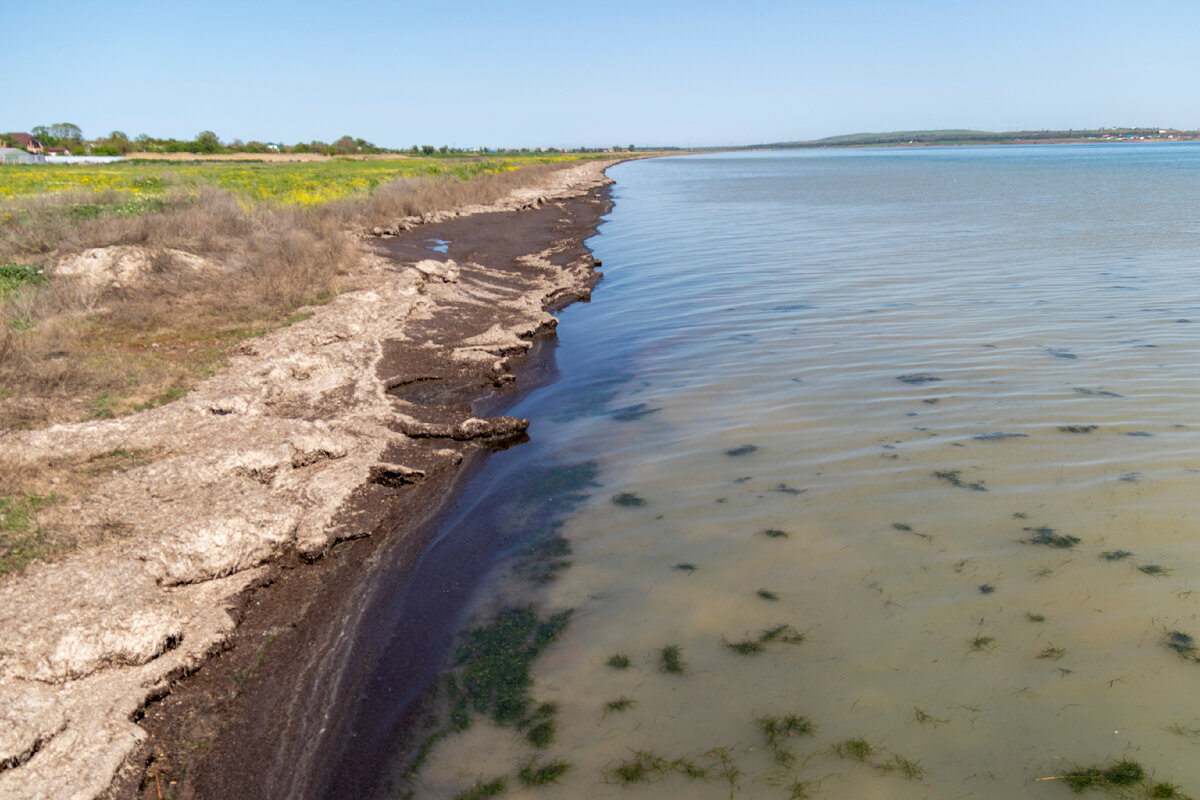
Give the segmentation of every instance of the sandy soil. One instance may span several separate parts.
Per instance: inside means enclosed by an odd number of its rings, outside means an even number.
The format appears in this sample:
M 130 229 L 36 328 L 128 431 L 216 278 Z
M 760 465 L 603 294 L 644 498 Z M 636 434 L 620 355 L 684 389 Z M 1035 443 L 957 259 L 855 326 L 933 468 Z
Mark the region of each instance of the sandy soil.
M 0 585 L 0 798 L 92 798 L 143 789 L 151 797 L 164 790 L 158 771 L 147 772 L 146 732 L 137 722 L 183 678 L 233 642 L 255 588 L 282 581 L 284 572 L 320 574 L 332 546 L 386 529 L 412 532 L 444 502 L 463 466 L 480 452 L 522 438 L 528 421 L 503 417 L 472 417 L 470 399 L 516 382 L 513 368 L 537 335 L 552 330 L 557 321 L 547 311 L 588 295 L 597 275 L 580 242 L 585 229 L 559 224 L 573 197 L 599 199 L 607 162 L 589 162 L 554 173 L 554 184 L 516 193 L 493 207 L 475 207 L 403 224 L 362 240 L 371 264 L 369 288 L 343 295 L 304 321 L 242 345 L 224 370 L 175 403 L 130 417 L 0 434 L 0 449 L 31 469 L 52 459 L 99 459 L 130 450 L 148 454 L 145 463 L 104 479 L 93 493 L 60 510 L 61 523 L 120 531 L 105 544 L 50 564 L 36 564 Z M 498 248 L 442 256 L 424 246 L 425 224 L 491 227 Z M 271 606 L 280 631 L 323 611 L 312 592 Z M 523 237 L 506 241 L 509 219 L 539 220 Z M 299 727 L 289 733 L 303 740 L 311 708 L 280 717 Z M 264 658 L 251 647 L 248 675 Z

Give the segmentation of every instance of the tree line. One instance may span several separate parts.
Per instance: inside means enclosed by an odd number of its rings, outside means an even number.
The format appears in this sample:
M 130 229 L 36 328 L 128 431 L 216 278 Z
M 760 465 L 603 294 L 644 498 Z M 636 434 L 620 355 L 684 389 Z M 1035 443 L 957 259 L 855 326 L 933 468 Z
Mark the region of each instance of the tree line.
M 609 148 L 492 148 L 486 147 L 462 148 L 445 145 L 413 145 L 406 150 L 381 147 L 365 139 L 345 135 L 331 143 L 318 140 L 286 144 L 253 140 L 245 142 L 237 138 L 225 143 L 214 131 L 202 131 L 193 139 L 158 138 L 143 134 L 131 138 L 120 129 L 94 139 L 86 139 L 80 127 L 72 123 L 56 123 L 48 126 L 35 126 L 29 133 L 39 139 L 44 147 L 66 148 L 72 155 L 127 155 L 133 152 L 219 154 L 242 153 L 313 153 L 327 155 L 384 154 L 407 153 L 427 156 L 487 152 L 513 153 L 600 152 L 606 150 L 626 150 L 622 145 Z M 0 144 L 14 144 L 7 135 L 0 134 Z M 631 143 L 627 149 L 631 152 L 636 148 Z

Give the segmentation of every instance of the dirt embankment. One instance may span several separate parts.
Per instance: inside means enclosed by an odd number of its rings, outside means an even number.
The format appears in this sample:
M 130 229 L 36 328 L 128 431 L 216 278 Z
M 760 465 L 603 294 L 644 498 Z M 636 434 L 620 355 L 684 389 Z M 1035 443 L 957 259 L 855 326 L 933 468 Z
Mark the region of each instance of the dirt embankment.
M 316 309 L 313 317 L 240 346 L 225 369 L 179 401 L 135 416 L 0 434 L 0 451 L 28 470 L 56 459 L 104 462 L 138 453 L 132 467 L 107 476 L 92 493 L 58 510 L 60 524 L 105 527 L 107 543 L 49 564 L 36 564 L 0 585 L 0 798 L 93 798 L 103 794 L 146 737 L 138 722 L 146 705 L 227 643 L 236 625 L 229 611 L 246 589 L 269 579 L 280 564 L 319 557 L 338 541 L 369 535 L 382 524 L 396 525 L 397 508 L 420 515 L 422 491 L 435 503 L 471 451 L 523 435 L 527 421 L 503 417 L 475 418 L 465 398 L 513 383 L 512 363 L 531 347 L 531 338 L 557 324 L 547 310 L 588 295 L 597 273 L 579 245 L 579 228 L 562 227 L 558 213 L 570 198 L 598 197 L 608 162 L 591 162 L 553 173 L 554 184 L 516 193 L 498 204 L 439 215 L 440 221 L 468 216 L 503 240 L 510 215 L 541 215 L 543 235 L 505 245 L 503 263 L 478 263 L 472 252 L 439 254 L 411 223 L 381 233 L 398 237 L 389 251 L 377 246 L 387 238 L 363 237 L 371 272 L 370 285 Z

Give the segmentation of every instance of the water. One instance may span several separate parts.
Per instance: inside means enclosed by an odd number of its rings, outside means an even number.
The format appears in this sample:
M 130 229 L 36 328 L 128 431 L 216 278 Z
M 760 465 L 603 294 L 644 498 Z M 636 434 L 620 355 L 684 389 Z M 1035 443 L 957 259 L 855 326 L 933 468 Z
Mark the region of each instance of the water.
M 1070 796 L 1060 776 L 1073 769 L 1131 759 L 1187 792 L 1200 794 L 1200 663 L 1165 646 L 1172 631 L 1200 637 L 1200 566 L 1194 497 L 1200 485 L 1200 442 L 1195 401 L 1200 394 L 1200 145 L 1175 144 L 780 152 L 659 159 L 617 166 L 614 210 L 591 245 L 607 273 L 591 304 L 566 310 L 559 332 L 559 379 L 514 410 L 533 419 L 532 443 L 496 457 L 492 481 L 517 480 L 533 464 L 588 464 L 600 485 L 563 521 L 574 564 L 538 595 L 547 609 L 576 609 L 569 631 L 535 663 L 533 698 L 558 704 L 554 742 L 534 750 L 518 731 L 483 722 L 435 747 L 416 784 L 418 797 L 451 797 L 479 780 L 508 775 L 507 797 L 725 797 L 990 798 Z M 531 760 L 571 764 L 555 785 L 525 789 L 516 773 Z M 813 727 L 768 747 L 760 719 L 802 714 Z M 687 668 L 682 676 L 660 672 L 661 649 L 678 644 Z M 802 643 L 758 639 L 779 624 L 803 634 Z M 605 665 L 617 652 L 630 656 L 628 670 Z M 636 786 L 622 785 L 640 764 L 649 770 Z M 517 596 L 514 584 L 492 587 L 500 598 Z M 634 701 L 625 711 L 606 708 L 621 697 Z M 630 492 L 644 505 L 612 502 Z

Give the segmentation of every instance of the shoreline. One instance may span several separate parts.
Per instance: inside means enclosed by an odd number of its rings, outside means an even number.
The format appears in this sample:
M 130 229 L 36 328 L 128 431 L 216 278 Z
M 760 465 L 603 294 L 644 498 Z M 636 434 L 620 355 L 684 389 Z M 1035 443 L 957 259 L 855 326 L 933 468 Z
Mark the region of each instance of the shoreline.
M 411 560 L 420 553 L 419 530 L 438 514 L 486 451 L 522 440 L 527 420 L 473 416 L 472 401 L 512 402 L 535 338 L 553 331 L 556 321 L 547 311 L 587 297 L 598 275 L 583 243 L 608 207 L 605 170 L 617 159 L 573 165 L 554 174 L 555 185 L 513 194 L 497 207 L 460 209 L 369 240 L 390 252 L 375 252 L 367 286 L 316 309 L 313 317 L 237 348 L 227 368 L 175 403 L 132 417 L 0 435 L 0 445 L 30 461 L 53 452 L 87 459 L 124 448 L 162 453 L 150 463 L 113 475 L 69 512 L 120 526 L 126 518 L 140 522 L 112 543 L 29 569 L 0 586 L 0 697 L 5 703 L 0 749 L 0 795 L 55 798 L 127 797 L 136 792 L 185 791 L 162 772 L 161 743 L 192 744 L 189 765 L 220 749 L 222 714 L 202 687 L 187 710 L 181 683 L 234 681 L 235 697 L 282 685 L 281 674 L 304 671 L 282 653 L 338 656 L 337 635 L 344 624 L 327 598 L 355 596 L 360 569 L 376 569 L 387 543 Z M 177 733 L 151 736 L 138 723 L 172 715 Z M 446 255 L 428 249 L 435 230 L 457 231 Z M 468 251 L 459 252 L 472 231 L 491 240 Z M 320 630 L 336 634 L 329 648 L 314 647 Z M 303 726 L 313 717 L 306 707 L 291 718 Z M 559 224 L 570 208 L 579 218 L 572 227 Z M 250 620 L 265 623 L 256 637 Z M 325 692 L 326 712 L 337 698 Z

